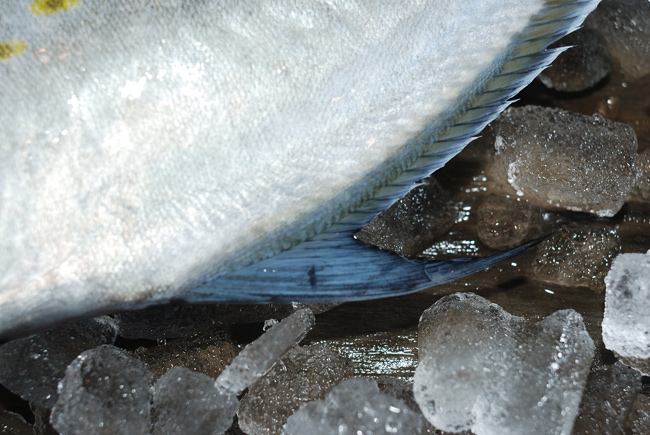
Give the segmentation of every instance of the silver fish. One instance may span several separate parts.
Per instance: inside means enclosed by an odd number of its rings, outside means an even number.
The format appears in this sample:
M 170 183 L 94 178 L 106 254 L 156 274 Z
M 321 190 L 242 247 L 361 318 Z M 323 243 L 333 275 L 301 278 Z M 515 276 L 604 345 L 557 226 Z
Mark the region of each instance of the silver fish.
M 452 157 L 508 105 L 509 100 L 560 53 L 544 48 L 578 26 L 599 0 L 535 0 L 323 1 L 81 0 L 13 0 L 0 5 L 0 339 L 16 336 L 71 318 L 159 304 L 171 300 L 248 302 L 353 300 L 402 294 L 454 279 L 515 254 L 518 250 L 486 259 L 431 263 L 409 260 L 356 243 L 354 232 Z

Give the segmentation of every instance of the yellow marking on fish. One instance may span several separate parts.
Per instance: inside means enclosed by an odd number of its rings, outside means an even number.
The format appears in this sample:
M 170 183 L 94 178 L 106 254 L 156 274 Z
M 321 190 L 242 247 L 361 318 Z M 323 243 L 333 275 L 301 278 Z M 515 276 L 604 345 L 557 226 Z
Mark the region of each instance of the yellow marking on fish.
M 22 53 L 27 49 L 27 45 L 24 40 L 20 39 L 5 41 L 0 41 L 0 61 L 8 59 L 14 55 L 18 55 Z
M 35 0 L 31 5 L 31 10 L 34 14 L 39 15 L 52 15 L 63 11 L 68 10 L 77 5 L 82 0 Z

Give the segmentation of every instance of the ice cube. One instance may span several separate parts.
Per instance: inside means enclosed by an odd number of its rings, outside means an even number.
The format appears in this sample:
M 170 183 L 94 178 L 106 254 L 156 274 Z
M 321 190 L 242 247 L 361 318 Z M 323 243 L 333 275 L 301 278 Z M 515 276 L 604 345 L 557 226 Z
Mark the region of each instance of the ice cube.
M 375 378 L 380 392 L 399 399 L 409 406 L 412 409 L 419 412 L 419 407 L 415 401 L 413 391 L 413 386 L 412 382 L 409 382 L 404 379 L 386 375 L 382 375 Z
M 616 364 L 596 368 L 590 373 L 580 407 L 580 413 L 575 423 L 572 435 L 623 434 L 626 418 L 641 390 L 641 377 L 639 373 L 617 362 Z
M 650 250 L 645 254 L 620 254 L 614 259 L 611 269 L 605 278 L 606 292 L 604 318 L 602 323 L 603 335 L 603 341 L 606 347 L 614 352 L 627 364 L 632 366 L 646 375 L 650 375 Z
M 366 434 L 423 434 L 424 423 L 422 415 L 411 410 L 403 401 L 380 392 L 375 380 L 368 378 L 351 378 L 334 387 L 328 395 L 323 399 L 307 403 L 289 418 L 283 432 L 288 435 L 321 434 L 326 435 L 337 434 L 341 435 Z
M 634 195 L 633 200 L 645 202 L 650 202 L 650 150 L 646 150 L 639 154 L 639 161 L 638 165 L 639 169 L 639 174 L 636 186 L 633 193 Z
M 598 225 L 589 226 L 585 225 L 570 224 L 565 226 L 537 247 L 537 253 L 533 265 L 535 276 L 540 280 L 569 287 L 574 286 L 585 286 L 598 293 L 602 293 L 605 289 L 604 279 L 609 270 L 612 262 L 621 249 L 621 243 L 616 227 L 610 227 Z
M 140 347 L 134 351 L 135 355 L 141 359 L 152 373 L 156 382 L 165 372 L 174 367 L 185 367 L 205 374 L 216 379 L 226 366 L 232 362 L 236 355 L 235 347 L 231 343 L 222 340 L 223 336 L 206 334 L 189 339 L 169 339 L 163 344 L 146 348 Z
M 646 435 L 650 433 L 650 398 L 645 395 L 638 395 L 636 400 L 631 409 L 626 422 L 626 433 L 633 435 Z
M 478 215 L 477 232 L 480 240 L 490 248 L 502 250 L 513 248 L 521 244 L 526 240 L 541 236 L 541 214 L 538 206 L 513 198 L 508 198 L 490 194 L 478 208 Z
M 603 0 L 598 7 L 585 21 L 585 27 L 592 30 L 598 34 L 603 42 L 609 55 L 618 62 L 626 79 L 630 80 L 642 77 L 650 72 L 650 2 L 646 0 Z
M 27 423 L 23 417 L 15 413 L 0 408 L 0 434 L 23 435 L 33 435 L 34 431 L 33 427 Z
M 427 419 L 439 429 L 456 432 L 470 429 L 477 434 L 569 434 L 576 416 L 594 353 L 594 344 L 585 329 L 581 316 L 573 310 L 560 310 L 534 325 L 508 313 L 497 305 L 471 293 L 459 293 L 444 297 L 423 313 L 420 322 L 420 342 L 421 361 L 416 370 L 414 381 L 415 398 Z
M 282 356 L 289 349 L 299 343 L 314 325 L 315 319 L 310 309 L 300 309 L 268 330 L 260 337 L 243 349 L 230 365 L 226 367 L 216 381 L 218 386 L 237 395 L 241 393 L 269 370 Z
M 538 77 L 543 84 L 549 88 L 567 92 L 577 92 L 589 89 L 605 78 L 611 70 L 611 60 L 596 34 L 591 30 L 583 28 L 566 36 L 550 46 L 550 48 L 563 47 L 570 47 L 555 60 L 550 67 L 540 73 Z
M 636 182 L 638 161 L 636 136 L 632 128 L 624 124 L 608 120 L 598 115 L 590 117 L 565 111 L 534 106 L 506 109 L 493 125 L 496 137 L 491 175 L 497 187 L 508 193 L 516 194 L 543 207 L 555 207 L 566 210 L 588 212 L 603 216 L 613 216 L 619 211 Z
M 82 353 L 67 367 L 65 376 L 59 385 L 59 397 L 52 411 L 51 420 L 53 427 L 60 432 L 70 435 L 77 434 L 126 434 L 141 435 L 149 432 L 151 424 L 151 386 L 152 376 L 143 363 L 122 350 L 110 345 L 102 345 Z
M 34 422 L 33 426 L 34 430 L 34 435 L 56 435 L 59 433 L 54 430 L 51 424 L 50 418 L 51 414 L 51 410 L 37 406 L 38 405 L 30 404 L 30 410 L 32 411 L 34 418 Z
M 10 390 L 24 399 L 46 408 L 52 408 L 57 400 L 57 385 L 65 374 L 66 368 L 83 350 L 91 349 L 101 344 L 109 344 L 115 341 L 117 334 L 117 327 L 108 316 L 86 320 L 70 324 L 9 342 L 0 347 L 0 382 Z
M 412 377 L 408 380 L 388 375 L 382 375 L 375 378 L 379 387 L 379 391 L 402 401 L 412 410 L 417 414 L 421 415 L 421 411 L 415 399 L 414 395 Z M 438 433 L 433 425 L 425 419 L 423 417 L 423 433 L 432 434 Z
M 352 368 L 349 363 L 322 343 L 309 346 L 293 348 L 265 375 L 252 385 L 242 400 L 238 413 L 239 427 L 248 434 L 278 434 L 288 419 L 303 403 L 323 398 L 332 388 L 343 380 L 352 376 Z
M 447 232 L 453 224 L 456 213 L 454 203 L 450 200 L 449 193 L 441 187 L 435 179 L 429 178 L 426 183 L 416 187 L 408 193 L 405 197 L 400 199 L 387 210 L 379 215 L 357 233 L 356 237 L 363 242 L 371 244 L 383 249 L 406 255 L 418 255 L 432 243 Z
M 170 370 L 160 378 L 153 388 L 153 433 L 162 435 L 173 434 L 223 434 L 232 424 L 239 402 L 235 395 L 217 388 L 213 379 L 204 374 L 195 372 L 185 368 L 176 367 Z

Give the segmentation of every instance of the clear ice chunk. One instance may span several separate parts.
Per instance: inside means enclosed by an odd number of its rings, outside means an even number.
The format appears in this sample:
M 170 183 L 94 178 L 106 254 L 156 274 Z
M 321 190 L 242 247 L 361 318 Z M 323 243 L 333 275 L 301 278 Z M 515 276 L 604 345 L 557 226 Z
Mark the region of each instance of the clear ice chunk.
M 446 233 L 452 227 L 457 212 L 449 194 L 432 176 L 424 184 L 417 186 L 404 197 L 395 202 L 389 209 L 380 214 L 357 233 L 356 237 L 362 242 L 374 245 L 382 249 L 405 255 L 417 255 Z
M 129 434 L 138 435 L 149 433 L 151 426 L 151 386 L 152 376 L 143 363 L 122 350 L 110 345 L 102 345 L 84 352 L 67 367 L 65 376 L 59 385 L 59 397 L 52 411 L 51 420 L 53 427 L 58 431 L 67 435 L 82 434 Z
M 590 373 L 580 407 L 580 412 L 573 429 L 573 435 L 623 434 L 627 416 L 641 390 L 641 377 L 639 373 L 617 362 L 611 365 L 596 368 Z
M 213 379 L 204 374 L 192 371 L 186 368 L 176 367 L 164 374 L 153 387 L 153 435 L 196 434 L 221 434 L 231 427 L 239 402 L 238 398 L 230 392 L 226 392 L 216 387 Z
M 263 335 L 243 349 L 237 356 L 230 365 L 226 367 L 216 381 L 217 385 L 226 391 L 230 391 L 238 395 L 251 385 L 268 371 L 282 356 L 289 349 L 299 343 L 314 325 L 315 319 L 311 310 L 302 308 L 266 331 Z
M 590 16 L 584 22 L 585 28 L 590 29 L 597 33 L 604 44 L 609 55 L 618 62 L 626 80 L 630 80 L 642 77 L 650 72 L 650 2 L 646 0 L 604 0 Z
M 645 435 L 650 434 L 650 399 L 648 396 L 640 394 L 637 398 L 630 411 L 625 426 L 626 434 L 637 435 Z
M 415 400 L 413 386 L 412 377 L 408 380 L 388 375 L 380 375 L 375 378 L 379 387 L 379 391 L 402 401 L 412 410 L 417 414 L 421 415 L 421 411 L 419 406 Z M 430 422 L 423 418 L 422 419 L 424 424 L 423 429 L 423 433 L 428 434 L 440 434 Z
M 624 363 L 632 366 L 646 375 L 650 375 L 650 250 L 645 254 L 620 254 L 614 260 L 611 268 L 605 279 L 606 291 L 604 318 L 602 323 L 603 341 L 606 347 L 616 353 Z
M 533 272 L 539 280 L 569 287 L 578 286 L 587 287 L 598 294 L 605 291 L 604 279 L 607 274 L 614 259 L 621 249 L 621 243 L 617 228 L 598 225 L 584 225 L 570 224 L 564 226 L 558 231 L 538 246 L 533 266 Z
M 222 373 L 226 366 L 232 362 L 236 355 L 236 350 L 232 343 L 223 340 L 223 336 L 207 334 L 187 339 L 169 339 L 163 344 L 146 348 L 142 347 L 135 349 L 134 354 L 143 361 L 154 376 L 154 382 L 158 380 L 164 373 L 174 367 L 183 367 L 203 373 L 215 379 Z
M 34 430 L 32 426 L 26 422 L 23 417 L 15 413 L 0 408 L 0 434 L 21 435 L 34 435 Z
M 540 73 L 538 77 L 546 87 L 565 92 L 577 92 L 589 89 L 605 78 L 611 70 L 611 60 L 595 32 L 588 29 L 583 28 L 566 36 L 550 46 L 550 48 L 563 47 L 570 47 L 555 60 L 550 67 Z
M 341 435 L 366 434 L 411 434 L 415 435 L 424 433 L 425 422 L 421 414 L 413 411 L 401 400 L 380 392 L 375 380 L 368 378 L 351 378 L 334 387 L 328 395 L 323 399 L 307 403 L 288 419 L 287 423 L 284 427 L 284 435 L 302 435 L 306 434 L 325 435 L 337 434 Z
M 491 248 L 501 250 L 509 249 L 521 245 L 524 241 L 541 236 L 541 213 L 539 207 L 516 198 L 508 198 L 490 194 L 478 208 L 477 234 L 482 243 Z
M 252 385 L 242 399 L 238 413 L 239 427 L 246 433 L 251 435 L 272 434 L 279 433 L 289 417 L 304 403 L 322 398 L 336 385 L 353 374 L 352 366 L 345 360 L 322 343 L 309 346 L 293 348 L 265 375 Z
M 643 202 L 650 202 L 650 151 L 648 149 L 639 154 L 639 174 L 636 186 L 634 190 L 632 200 Z
M 632 128 L 624 124 L 608 120 L 598 115 L 590 117 L 557 109 L 543 108 L 535 105 L 505 110 L 493 124 L 495 132 L 495 152 L 490 170 L 497 188 L 522 197 L 541 206 L 592 213 L 601 216 L 613 217 L 621 208 L 626 198 L 636 184 L 638 159 L 636 134 Z
M 374 378 L 378 385 L 379 391 L 401 400 L 413 410 L 419 411 L 419 407 L 415 401 L 413 391 L 413 386 L 412 382 L 409 382 L 404 379 L 387 375 L 384 375 Z
M 471 293 L 460 293 L 444 297 L 423 313 L 419 327 L 420 363 L 415 371 L 414 384 L 415 398 L 427 419 L 440 430 L 455 432 L 471 429 L 475 434 L 570 434 L 577 413 L 594 353 L 594 344 L 585 329 L 581 316 L 573 310 L 560 310 L 534 325 L 508 313 L 499 306 Z
M 91 349 L 101 344 L 110 344 L 115 341 L 117 334 L 117 327 L 108 316 L 80 321 L 23 338 L 17 339 L 0 346 L 0 383 L 10 390 L 24 399 L 42 407 L 50 409 L 55 405 L 58 396 L 56 387 L 65 374 L 66 368 L 79 354 L 85 350 Z

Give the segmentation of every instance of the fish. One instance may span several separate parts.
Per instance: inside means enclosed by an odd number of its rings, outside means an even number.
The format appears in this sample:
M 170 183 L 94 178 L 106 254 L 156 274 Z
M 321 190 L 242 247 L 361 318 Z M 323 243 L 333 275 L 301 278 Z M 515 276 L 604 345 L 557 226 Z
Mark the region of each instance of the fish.
M 529 84 L 563 50 L 546 47 L 579 26 L 599 0 L 480 0 L 320 1 L 86 0 L 17 0 L 0 5 L 0 339 L 8 340 L 67 320 L 178 301 L 244 303 L 351 301 L 400 295 L 437 285 L 479 270 L 527 249 L 528 245 L 489 257 L 434 262 L 403 257 L 357 242 L 355 232 L 457 154 Z

